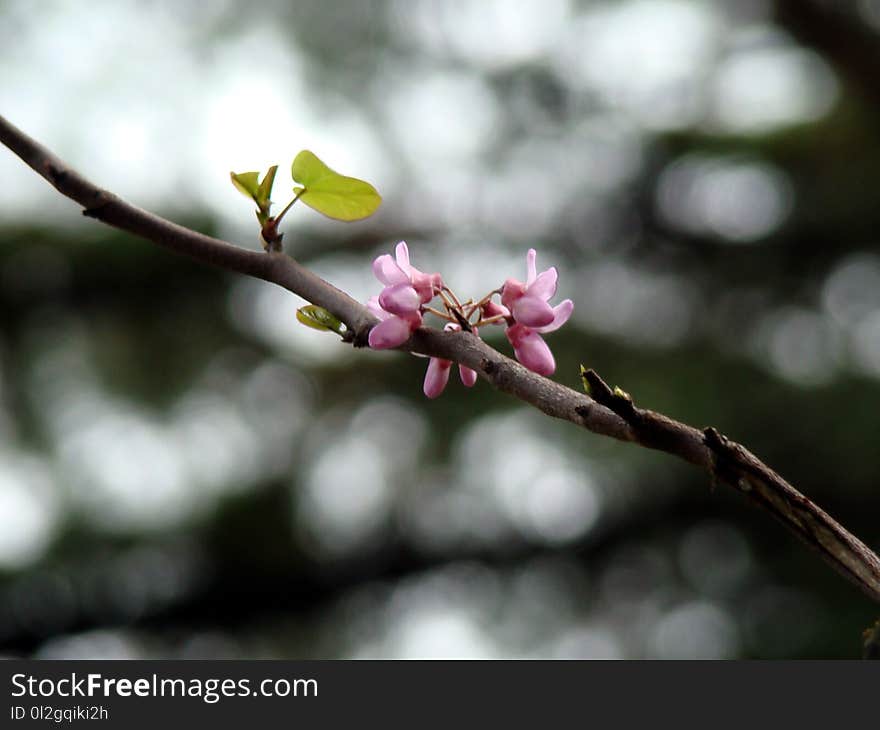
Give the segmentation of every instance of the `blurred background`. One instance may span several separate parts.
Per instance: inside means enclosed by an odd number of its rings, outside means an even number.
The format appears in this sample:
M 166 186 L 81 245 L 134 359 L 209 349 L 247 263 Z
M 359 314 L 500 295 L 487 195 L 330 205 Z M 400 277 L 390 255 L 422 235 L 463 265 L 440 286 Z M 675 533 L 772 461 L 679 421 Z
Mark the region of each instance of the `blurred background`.
M 284 203 L 294 153 L 309 147 L 335 169 L 373 181 L 385 198 L 378 215 L 356 224 L 333 223 L 297 205 L 286 220 L 286 248 L 325 278 L 362 300 L 380 291 L 369 262 L 406 238 L 418 268 L 441 272 L 458 294 L 480 296 L 509 276 L 523 278 L 527 248 L 560 270 L 559 296 L 575 300 L 573 321 L 549 337 L 561 382 L 578 388 L 581 361 L 632 394 L 638 403 L 698 426 L 712 424 L 756 453 L 875 549 L 880 548 L 880 247 L 880 2 L 876 0 L 620 0 L 434 0 L 93 2 L 0 1 L 0 112 L 98 183 L 177 222 L 258 249 L 253 207 L 229 184 L 228 173 L 281 164 L 274 198 Z M 430 657 L 713 658 L 855 657 L 878 608 L 741 496 L 672 458 L 558 424 L 481 383 L 467 392 L 454 376 L 439 401 L 421 396 L 424 359 L 355 350 L 295 322 L 299 298 L 277 287 L 212 270 L 86 219 L 8 151 L 0 148 L 0 650 L 5 656 L 193 658 Z

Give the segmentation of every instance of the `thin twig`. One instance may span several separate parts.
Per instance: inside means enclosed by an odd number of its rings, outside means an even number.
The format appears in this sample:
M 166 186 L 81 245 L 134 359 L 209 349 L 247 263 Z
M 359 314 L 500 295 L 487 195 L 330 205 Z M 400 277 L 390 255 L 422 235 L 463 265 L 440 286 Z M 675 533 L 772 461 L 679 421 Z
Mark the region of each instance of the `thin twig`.
M 468 366 L 498 389 L 532 405 L 549 416 L 566 420 L 595 433 L 669 453 L 707 470 L 714 479 L 728 484 L 779 519 L 794 535 L 820 553 L 833 567 L 875 601 L 880 603 L 880 560 L 876 554 L 750 452 L 711 429 L 701 431 L 657 413 L 636 407 L 628 395 L 611 389 L 592 370 L 585 373 L 592 398 L 532 372 L 497 351 L 469 332 L 444 332 L 422 326 L 399 349 L 442 358 Z M 370 329 L 378 321 L 364 306 L 281 252 L 264 253 L 247 249 L 195 232 L 131 205 L 111 193 L 94 185 L 6 120 L 0 116 L 0 141 L 67 197 L 84 206 L 83 214 L 208 264 L 272 282 L 335 314 L 353 334 L 347 340 L 364 347 Z

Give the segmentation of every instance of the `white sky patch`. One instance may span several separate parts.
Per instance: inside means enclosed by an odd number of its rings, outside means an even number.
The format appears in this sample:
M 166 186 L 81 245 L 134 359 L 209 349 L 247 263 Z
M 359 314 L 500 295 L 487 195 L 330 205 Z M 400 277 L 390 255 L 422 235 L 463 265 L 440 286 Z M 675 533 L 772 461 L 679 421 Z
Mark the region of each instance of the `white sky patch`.
M 662 172 L 658 182 L 656 199 L 660 214 L 674 227 L 692 234 L 714 236 L 732 243 L 748 243 L 758 241 L 772 234 L 787 218 L 791 210 L 793 193 L 789 182 L 783 171 L 764 161 L 709 156 L 691 153 L 675 161 Z
M 491 623 L 486 620 L 488 614 L 498 618 L 501 605 L 501 586 L 494 571 L 474 563 L 454 563 L 396 582 L 394 589 L 375 597 L 372 614 L 360 618 L 363 624 L 354 654 L 362 657 L 407 658 L 500 658 L 501 652 L 497 620 Z
M 415 543 L 427 550 L 452 551 L 466 547 L 497 548 L 522 540 L 549 545 L 564 544 L 581 538 L 595 526 L 604 508 L 604 499 L 595 469 L 580 458 L 575 464 L 566 455 L 563 448 L 545 437 L 532 421 L 530 413 L 518 412 L 510 414 L 486 416 L 477 420 L 457 438 L 449 471 L 426 472 L 406 490 L 402 514 L 403 528 Z
M 44 643 L 35 655 L 35 658 L 49 660 L 75 660 L 80 659 L 127 660 L 148 658 L 148 652 L 125 631 L 98 630 L 87 632 L 60 636 Z
M 700 117 L 699 94 L 705 69 L 710 67 L 723 29 L 721 17 L 712 4 L 677 0 L 635 0 L 627 2 L 610 2 L 591 6 L 578 21 L 570 24 L 555 61 L 560 76 L 585 90 L 596 90 L 610 106 L 633 114 L 647 129 L 668 129 L 686 126 Z
M 858 324 L 853 333 L 851 350 L 853 359 L 857 367 L 864 372 L 875 377 L 880 377 L 880 310 L 876 310 Z
M 387 461 L 376 445 L 366 438 L 351 434 L 333 439 L 331 447 L 320 453 L 309 466 L 305 476 L 299 509 L 300 523 L 322 554 L 341 556 L 369 542 L 384 525 L 393 504 L 393 490 L 390 484 Z
M 435 659 L 487 659 L 499 656 L 499 650 L 491 639 L 468 613 L 459 609 L 423 606 L 402 617 L 386 645 L 392 657 L 400 659 L 430 658 Z
M 485 146 L 495 131 L 499 111 L 497 102 L 489 86 L 481 79 L 470 74 L 426 68 L 413 70 L 387 89 L 393 95 L 385 101 L 386 120 L 396 142 L 400 146 L 415 169 L 425 175 L 442 175 L 442 166 L 455 165 L 474 166 L 474 158 Z
M 829 319 L 818 312 L 801 307 L 787 306 L 770 313 L 757 322 L 751 341 L 751 348 L 757 362 L 781 377 L 804 386 L 822 385 L 834 379 L 843 357 L 843 339 L 840 332 Z
M 729 659 L 737 656 L 740 644 L 738 629 L 733 617 L 725 610 L 716 604 L 705 601 L 695 601 L 681 605 L 666 612 L 653 629 L 650 642 L 653 654 L 661 659 Z
M 115 532 L 153 531 L 180 525 L 200 515 L 230 493 L 254 488 L 259 479 L 289 467 L 291 442 L 310 410 L 308 390 L 301 377 L 281 364 L 269 362 L 224 382 L 222 388 L 198 387 L 183 397 L 167 417 L 154 413 L 141 404 L 106 393 L 94 366 L 87 333 L 78 321 L 62 318 L 36 328 L 30 344 L 38 365 L 29 372 L 28 393 L 54 454 L 59 486 L 83 520 L 100 530 Z
M 724 131 L 739 133 L 761 133 L 796 124 L 816 121 L 828 113 L 836 101 L 839 93 L 837 80 L 829 66 L 815 53 L 795 46 L 780 33 L 764 29 L 753 29 L 744 34 L 715 72 L 712 85 L 712 125 Z
M 827 277 L 822 287 L 821 296 L 824 309 L 836 323 L 846 328 L 856 327 L 864 320 L 880 312 L 880 258 L 877 254 L 865 252 L 849 255 L 836 265 Z
M 562 544 L 582 537 L 596 524 L 601 513 L 601 495 L 593 473 L 583 461 L 571 462 L 562 448 L 541 435 L 533 426 L 530 416 L 518 412 L 513 414 L 487 416 L 478 420 L 460 437 L 455 454 L 455 475 L 450 492 L 467 494 L 485 506 L 472 512 L 472 519 L 488 509 L 495 512 L 525 539 L 550 544 Z
M 460 0 L 453 2 L 438 3 L 430 0 L 400 0 L 392 6 L 394 22 L 402 41 L 416 43 L 420 48 L 438 56 L 456 59 L 492 70 L 498 70 L 537 60 L 552 50 L 570 19 L 571 3 L 566 0 L 543 0 L 539 2 L 511 2 L 507 0 Z
M 377 398 L 369 402 L 353 416 L 331 412 L 323 422 L 313 422 L 304 442 L 303 451 L 309 459 L 294 497 L 298 532 L 307 536 L 308 544 L 320 557 L 341 558 L 357 549 L 366 547 L 389 526 L 389 519 L 395 507 L 400 484 L 415 466 L 426 431 L 423 416 L 408 405 L 395 399 Z
M 693 286 L 682 276 L 660 273 L 612 261 L 568 272 L 568 278 L 578 284 L 571 297 L 575 304 L 573 319 L 581 326 L 596 331 L 624 337 L 640 344 L 662 347 L 674 346 L 682 342 L 689 334 L 695 310 L 699 305 L 698 295 Z
M 508 146 L 499 169 L 487 172 L 476 193 L 480 201 L 480 212 L 485 226 L 493 226 L 508 239 L 519 240 L 540 238 L 558 222 L 564 210 L 572 200 L 615 190 L 630 180 L 640 171 L 642 163 L 640 137 L 624 119 L 609 115 L 575 123 L 563 131 L 563 140 L 557 134 L 545 136 L 534 134 Z
M 184 467 L 189 475 L 190 487 L 199 487 L 210 492 L 221 492 L 246 486 L 259 470 L 256 462 L 259 457 L 259 436 L 243 418 L 239 409 L 228 399 L 219 394 L 194 392 L 187 395 L 176 404 L 169 430 L 173 440 L 178 446 Z
M 59 466 L 63 471 L 74 502 L 85 520 L 100 528 L 113 532 L 159 529 L 179 524 L 193 514 L 195 494 L 187 489 L 182 454 L 158 424 L 130 409 L 116 409 L 108 401 L 96 400 L 94 417 L 78 425 L 76 430 L 63 436 L 58 446 Z
M 587 625 L 578 625 L 563 631 L 550 646 L 550 657 L 558 659 L 567 659 L 612 660 L 625 658 L 624 649 L 620 640 L 613 631 L 599 627 Z
M 62 506 L 60 496 L 50 470 L 46 464 L 32 456 L 0 452 L 0 569 L 16 569 L 25 567 L 39 559 L 51 543 L 61 519 Z

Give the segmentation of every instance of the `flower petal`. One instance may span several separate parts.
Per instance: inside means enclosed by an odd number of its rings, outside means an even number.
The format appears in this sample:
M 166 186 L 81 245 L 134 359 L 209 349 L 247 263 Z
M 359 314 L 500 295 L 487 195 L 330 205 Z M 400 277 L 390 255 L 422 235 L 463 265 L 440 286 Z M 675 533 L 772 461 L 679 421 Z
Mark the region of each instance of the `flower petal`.
M 518 324 L 507 329 L 506 334 L 514 349 L 516 358 L 527 368 L 539 374 L 547 376 L 555 371 L 555 361 L 552 353 L 546 343 L 537 332 L 527 327 Z
M 404 315 L 418 311 L 421 303 L 421 299 L 417 291 L 408 283 L 402 283 L 395 285 L 386 287 L 380 294 L 378 298 L 379 305 L 386 311 L 396 315 Z
M 434 298 L 436 289 L 439 289 L 442 285 L 442 280 L 439 274 L 425 274 L 412 267 L 410 268 L 412 285 L 419 295 L 421 303 L 428 303 Z
M 530 249 L 527 253 L 527 275 L 526 286 L 530 286 L 536 279 L 536 249 Z
M 448 360 L 431 357 L 426 373 L 423 386 L 423 391 L 426 396 L 431 399 L 436 398 L 441 394 L 447 385 L 452 363 Z
M 527 326 L 535 328 L 550 325 L 554 319 L 554 310 L 546 301 L 540 298 L 527 294 L 515 300 L 512 305 L 511 310 L 513 317 L 517 322 Z
M 411 323 L 405 319 L 397 316 L 390 316 L 390 317 L 372 328 L 370 331 L 368 339 L 369 346 L 374 349 L 385 349 L 397 347 L 409 338 L 411 331 Z
M 557 287 L 558 272 L 554 266 L 540 273 L 533 283 L 527 288 L 527 294 L 537 297 L 546 301 L 555 295 Z
M 412 271 L 409 254 L 408 247 L 405 241 L 401 241 L 396 245 L 395 252 L 395 256 L 397 264 L 404 272 L 410 275 Z
M 503 306 L 509 310 L 513 306 L 513 302 L 525 294 L 527 288 L 525 284 L 513 278 L 508 278 L 503 284 L 501 292 L 501 301 Z
M 467 387 L 473 387 L 477 380 L 477 372 L 463 365 L 459 365 L 459 373 L 462 383 Z
M 500 316 L 507 317 L 511 316 L 509 309 L 505 306 L 489 301 L 483 305 L 482 312 L 482 317 L 487 319 L 496 316 Z
M 382 308 L 379 303 L 379 296 L 371 296 L 366 303 L 366 307 L 374 316 L 383 321 L 391 315 Z
M 372 266 L 374 274 L 378 280 L 387 286 L 403 283 L 408 283 L 410 279 L 409 275 L 399 266 L 389 254 L 384 254 L 377 257 L 373 262 Z
M 547 325 L 535 328 L 537 332 L 542 333 L 552 332 L 559 328 L 568 321 L 573 311 L 573 303 L 571 299 L 566 299 L 552 309 L 554 315 L 553 320 Z

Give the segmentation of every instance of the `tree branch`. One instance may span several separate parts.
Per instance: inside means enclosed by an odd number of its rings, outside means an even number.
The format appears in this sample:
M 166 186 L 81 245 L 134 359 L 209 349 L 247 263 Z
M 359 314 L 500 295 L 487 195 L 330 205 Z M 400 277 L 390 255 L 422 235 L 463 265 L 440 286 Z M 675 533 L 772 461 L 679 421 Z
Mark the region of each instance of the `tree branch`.
M 566 420 L 595 433 L 672 454 L 708 471 L 714 480 L 727 483 L 777 519 L 876 602 L 880 602 L 880 559 L 865 545 L 750 452 L 710 428 L 701 431 L 654 412 L 637 408 L 628 394 L 610 388 L 593 370 L 584 373 L 592 398 L 534 373 L 467 332 L 448 332 L 422 327 L 398 349 L 447 359 L 470 367 L 495 387 L 558 419 Z M 200 261 L 277 284 L 312 303 L 324 307 L 346 324 L 353 345 L 362 347 L 376 319 L 366 308 L 283 253 L 266 253 L 245 249 L 188 229 L 129 204 L 85 179 L 30 137 L 0 116 L 0 141 L 64 195 L 83 206 L 85 215 Z

